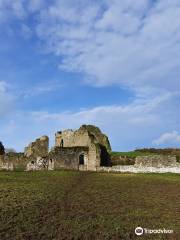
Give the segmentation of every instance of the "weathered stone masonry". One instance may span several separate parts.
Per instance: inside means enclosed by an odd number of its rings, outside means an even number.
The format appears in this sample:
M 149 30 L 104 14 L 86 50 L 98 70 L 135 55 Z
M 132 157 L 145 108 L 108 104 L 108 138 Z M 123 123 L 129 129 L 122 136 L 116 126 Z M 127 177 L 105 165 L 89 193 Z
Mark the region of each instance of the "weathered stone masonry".
M 153 154 L 155 155 L 144 156 L 140 156 L 136 157 L 135 166 L 138 167 L 154 167 L 158 168 L 165 167 L 176 167 L 180 166 L 176 159 L 176 156 L 169 155 L 157 154 Z
M 46 136 L 42 136 L 42 137 L 37 139 L 33 142 L 31 143 L 26 147 L 25 148 L 24 155 L 27 157 L 46 157 L 48 155 L 49 147 L 49 138 Z
M 88 147 L 64 147 L 62 148 L 58 147 L 54 147 L 50 152 L 48 157 L 50 162 L 53 163 L 54 167 L 54 169 L 60 169 L 62 168 L 80 170 L 87 170 L 88 156 L 88 151 L 89 151 Z
M 85 168 L 88 170 L 96 170 L 96 168 L 103 165 L 106 166 L 110 165 L 110 159 L 109 152 L 111 151 L 111 147 L 108 139 L 107 136 L 102 133 L 99 128 L 96 127 L 91 125 L 82 125 L 79 129 L 75 131 L 71 130 L 66 130 L 61 132 L 57 132 L 55 136 L 55 146 L 58 147 L 64 148 L 69 147 L 67 148 L 76 147 L 88 147 L 88 153 L 87 151 L 86 156 L 87 162 L 86 160 Z
M 122 172 L 141 173 L 169 173 L 167 172 L 176 173 L 180 173 L 180 163 L 177 162 L 176 156 L 171 155 L 155 154 L 154 155 L 142 156 L 140 156 L 136 157 L 135 163 L 134 165 L 130 165 L 122 166 L 122 165 L 110 167 L 100 167 L 97 169 L 98 171 L 111 172 Z
M 26 147 L 24 153 L 16 153 L 6 154 L 1 157 L 0 162 L 0 168 L 3 169 L 11 170 L 19 168 L 26 170 L 40 170 L 44 169 L 49 170 L 65 168 L 67 169 L 86 170 L 90 170 L 95 171 L 97 167 L 110 165 L 110 157 L 109 152 L 111 151 L 111 147 L 107 136 L 102 133 L 99 128 L 91 125 L 82 125 L 79 129 L 75 131 L 71 130 L 67 130 L 55 133 L 55 147 L 49 151 L 49 138 L 46 136 L 37 139 Z
M 86 171 L 95 171 L 118 172 L 132 172 L 136 173 L 141 172 L 155 172 L 159 173 L 168 172 L 180 173 L 180 163 L 177 163 L 176 156 L 171 155 L 153 154 L 155 155 L 141 156 L 137 157 L 135 161 L 130 161 L 129 165 L 123 166 L 119 165 L 111 167 L 111 161 L 110 157 L 111 147 L 107 136 L 101 132 L 100 128 L 90 125 L 83 125 L 77 130 L 68 130 L 60 131 L 55 134 L 55 145 L 49 152 L 49 139 L 47 136 L 43 136 L 37 139 L 26 147 L 23 153 L 5 153 L 4 145 L 0 144 L 0 170 L 14 170 L 18 169 L 25 170 L 43 170 L 70 169 Z

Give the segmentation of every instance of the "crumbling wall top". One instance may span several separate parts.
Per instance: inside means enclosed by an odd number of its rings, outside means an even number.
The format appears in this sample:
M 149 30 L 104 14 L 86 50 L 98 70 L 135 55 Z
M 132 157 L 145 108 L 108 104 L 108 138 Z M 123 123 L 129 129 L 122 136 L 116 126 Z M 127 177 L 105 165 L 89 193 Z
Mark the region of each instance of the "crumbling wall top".
M 91 125 L 82 125 L 79 129 L 78 131 L 87 131 L 91 134 L 94 135 L 98 143 L 106 147 L 107 151 L 110 152 L 111 150 L 110 142 L 109 141 L 108 137 L 104 134 L 102 132 L 97 126 Z
M 58 146 L 89 146 L 90 142 L 89 140 L 92 140 L 93 143 L 96 143 L 106 147 L 107 151 L 110 152 L 111 150 L 110 142 L 109 141 L 107 136 L 101 132 L 101 130 L 97 127 L 93 125 L 82 125 L 79 129 L 74 131 L 70 129 L 64 130 L 65 131 L 60 131 L 55 134 L 55 145 Z
M 24 153 L 26 157 L 44 157 L 48 155 L 49 147 L 49 140 L 48 136 L 43 136 L 37 139 L 33 142 L 30 143 L 25 149 Z

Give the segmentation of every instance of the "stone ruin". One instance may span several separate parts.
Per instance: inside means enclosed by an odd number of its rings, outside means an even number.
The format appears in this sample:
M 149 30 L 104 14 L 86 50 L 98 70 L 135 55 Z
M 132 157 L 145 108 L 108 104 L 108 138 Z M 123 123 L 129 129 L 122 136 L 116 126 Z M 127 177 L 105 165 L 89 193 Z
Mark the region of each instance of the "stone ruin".
M 152 155 L 148 155 L 140 156 L 136 157 L 134 165 L 131 164 L 127 165 L 115 165 L 111 167 L 101 167 L 97 168 L 97 171 L 110 172 L 123 172 L 128 173 L 126 172 L 135 173 L 180 173 L 180 164 L 178 161 L 177 163 L 177 158 L 175 155 L 157 154 L 150 154 Z
M 140 156 L 136 157 L 135 166 L 136 167 L 154 167 L 158 168 L 165 167 L 176 167 L 180 166 L 180 165 L 177 161 L 176 156 L 170 155 L 156 154 L 152 154 L 154 155 Z
M 34 142 L 30 143 L 26 148 L 25 146 L 24 155 L 27 157 L 35 157 L 33 158 L 41 157 L 46 157 L 48 155 L 49 147 L 49 138 L 47 136 L 43 136 L 37 139 Z
M 104 166 L 110 166 L 111 164 L 110 155 L 111 147 L 107 136 L 101 132 L 99 128 L 92 125 L 82 125 L 79 129 L 74 131 L 70 130 L 60 131 L 55 134 L 55 145 L 49 152 L 49 139 L 46 135 L 37 139 L 26 147 L 23 153 L 2 153 L 0 160 L 0 169 L 13 170 L 13 169 L 36 170 L 51 170 L 64 168 L 69 169 L 86 170 L 90 170 L 95 171 L 97 167 Z
M 70 150 L 70 153 L 72 149 L 75 148 L 79 147 L 81 154 L 79 153 L 82 158 L 84 158 L 84 160 L 82 160 L 83 164 L 80 164 L 76 163 L 76 168 L 80 168 L 79 167 L 79 165 L 83 165 L 84 166 L 80 166 L 81 167 L 85 170 L 96 170 L 97 167 L 102 166 L 108 166 L 111 164 L 110 157 L 109 153 L 111 152 L 111 147 L 107 136 L 101 132 L 99 128 L 91 125 L 82 125 L 79 129 L 75 131 L 71 130 L 66 130 L 61 132 L 57 132 L 55 136 L 55 148 L 59 147 L 63 148 L 63 151 L 66 151 L 68 156 Z M 79 158 L 79 163 L 81 162 Z M 81 148 L 85 148 L 84 150 Z
M 82 125 L 77 131 L 70 130 L 58 131 L 55 135 L 55 145 L 49 152 L 49 139 L 47 136 L 43 136 L 37 139 L 26 147 L 23 153 L 10 152 L 6 153 L 3 145 L 0 142 L 0 170 L 12 170 L 19 169 L 28 171 L 33 170 L 49 170 L 68 169 L 72 169 L 85 171 L 130 172 L 175 172 L 180 173 L 180 163 L 177 162 L 176 157 L 172 155 L 158 154 L 144 156 L 140 156 L 135 159 L 128 162 L 126 158 L 118 159 L 122 163 L 122 159 L 125 164 L 124 166 L 121 165 L 111 166 L 111 147 L 107 136 L 101 132 L 99 128 L 92 125 Z

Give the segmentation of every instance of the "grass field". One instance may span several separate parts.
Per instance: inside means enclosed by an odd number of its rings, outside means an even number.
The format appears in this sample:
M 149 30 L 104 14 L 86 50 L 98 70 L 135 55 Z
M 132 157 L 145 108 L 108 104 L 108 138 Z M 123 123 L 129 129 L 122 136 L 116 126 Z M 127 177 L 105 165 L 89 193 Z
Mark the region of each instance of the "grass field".
M 131 239 L 180 239 L 180 176 L 175 174 L 114 174 L 85 172 L 67 171 L 54 171 L 50 172 L 0 172 L 0 240 L 41 240 L 82 239 L 120 239 L 124 240 Z M 151 229 L 165 228 L 174 230 L 175 234 L 167 235 L 146 235 L 139 237 L 135 236 L 134 229 L 138 226 L 145 227 Z

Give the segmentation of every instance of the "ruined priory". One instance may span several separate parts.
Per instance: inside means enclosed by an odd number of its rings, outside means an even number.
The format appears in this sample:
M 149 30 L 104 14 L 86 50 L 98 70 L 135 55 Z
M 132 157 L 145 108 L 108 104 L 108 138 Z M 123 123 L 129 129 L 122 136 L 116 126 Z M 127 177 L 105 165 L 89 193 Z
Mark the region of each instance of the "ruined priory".
M 49 152 L 49 139 L 47 136 L 43 136 L 37 139 L 26 147 L 23 153 L 2 153 L 0 156 L 0 168 L 8 170 L 18 169 L 27 170 L 40 170 L 44 169 L 51 170 L 64 168 L 68 169 L 85 170 L 96 170 L 97 167 L 104 166 L 110 166 L 110 155 L 111 147 L 107 136 L 101 132 L 99 128 L 92 125 L 82 125 L 79 129 L 75 131 L 71 130 L 60 131 L 55 134 L 55 145 Z
M 23 170 L 27 171 L 34 170 L 47 170 L 70 169 L 86 171 L 127 172 L 167 172 L 180 173 L 180 164 L 174 155 L 166 155 L 160 154 L 141 156 L 136 157 L 134 164 L 128 165 L 118 165 L 112 166 L 111 159 L 111 147 L 107 136 L 101 132 L 101 131 L 98 127 L 91 125 L 82 125 L 77 131 L 70 130 L 58 131 L 55 135 L 55 146 L 49 149 L 49 139 L 47 136 L 43 136 L 37 139 L 26 147 L 23 153 L 10 152 L 6 153 L 3 145 L 0 143 L 0 170 Z

